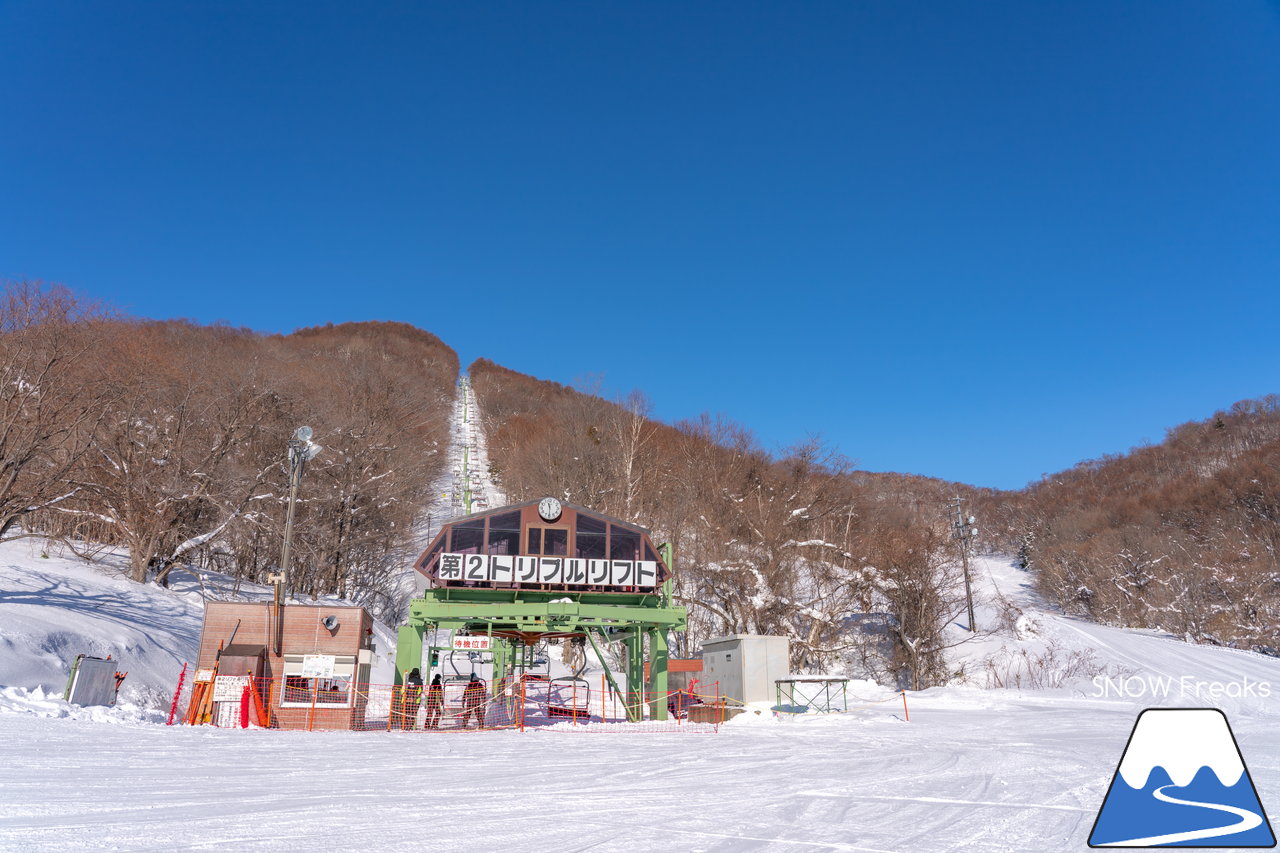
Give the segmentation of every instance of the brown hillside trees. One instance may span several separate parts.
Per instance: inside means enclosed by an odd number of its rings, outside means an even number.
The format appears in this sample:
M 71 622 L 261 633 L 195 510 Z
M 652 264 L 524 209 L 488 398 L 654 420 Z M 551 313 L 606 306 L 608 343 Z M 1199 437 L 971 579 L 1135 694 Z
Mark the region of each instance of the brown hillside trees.
M 908 686 L 926 686 L 946 681 L 944 629 L 958 613 L 953 554 L 946 546 L 944 505 L 951 487 L 923 478 L 857 475 L 848 462 L 814 440 L 774 455 L 761 449 L 746 429 L 709 415 L 673 427 L 649 420 L 644 399 L 634 394 L 613 403 L 598 397 L 590 384 L 582 391 L 530 378 L 482 360 L 470 367 L 497 478 L 513 501 L 550 494 L 646 525 L 675 548 L 677 567 L 675 598 L 690 608 L 690 630 L 675 638 L 674 655 L 696 655 L 701 642 L 719 634 L 743 632 L 781 634 L 791 638 L 793 664 L 807 669 L 836 668 L 855 662 Z M 870 621 L 887 637 L 887 648 L 867 657 L 863 630 Z
M 0 533 L 36 532 L 64 540 L 77 549 L 119 545 L 127 547 L 134 579 L 165 582 L 172 567 L 188 562 L 259 582 L 279 564 L 287 489 L 286 442 L 297 426 L 310 425 L 324 450 L 308 465 L 300 495 L 291 583 L 294 592 L 341 595 L 370 604 L 394 619 L 403 599 L 400 579 L 419 541 L 414 528 L 426 502 L 425 489 L 442 470 L 458 364 L 456 355 L 432 335 L 399 323 L 361 323 L 310 329 L 279 337 L 179 321 L 132 321 L 87 311 L 64 289 L 11 284 L 5 288 L 5 327 L 0 339 L 5 396 L 0 397 L 0 465 L 8 474 L 0 490 Z
M 1110 624 L 1163 629 L 1191 639 L 1275 653 L 1280 649 L 1280 397 L 1243 401 L 1205 420 L 1172 428 L 1163 443 L 1084 463 L 1045 478 L 1024 491 L 991 497 L 987 509 L 996 522 L 997 545 L 1019 552 L 1044 592 L 1068 611 Z

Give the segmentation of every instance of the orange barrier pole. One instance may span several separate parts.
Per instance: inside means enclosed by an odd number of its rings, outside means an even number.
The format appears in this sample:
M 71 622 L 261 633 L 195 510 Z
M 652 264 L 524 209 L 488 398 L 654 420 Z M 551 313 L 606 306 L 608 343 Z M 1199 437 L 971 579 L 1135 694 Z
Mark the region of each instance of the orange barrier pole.
M 184 715 L 183 724 L 194 725 L 195 716 L 200 703 L 203 697 L 204 684 L 202 681 L 193 683 L 192 693 L 186 714 Z
M 723 720 L 724 707 L 721 701 L 720 694 L 720 689 L 718 679 L 715 683 L 716 693 L 716 703 L 717 707 L 716 718 L 716 731 Z
M 249 681 L 251 692 L 257 723 L 260 727 L 267 727 L 269 723 L 269 719 L 263 705 L 259 688 L 254 677 L 250 673 Z
M 308 727 L 308 731 L 312 731 L 313 729 L 315 711 L 318 694 L 318 679 L 313 679 L 313 699 L 309 714 Z
M 521 676 L 520 685 L 520 703 L 518 712 L 519 716 L 519 729 L 523 734 L 525 723 L 525 680 Z
M 905 694 L 905 690 L 901 692 L 903 702 L 904 710 L 904 714 L 908 723 L 909 721 L 909 713 Z

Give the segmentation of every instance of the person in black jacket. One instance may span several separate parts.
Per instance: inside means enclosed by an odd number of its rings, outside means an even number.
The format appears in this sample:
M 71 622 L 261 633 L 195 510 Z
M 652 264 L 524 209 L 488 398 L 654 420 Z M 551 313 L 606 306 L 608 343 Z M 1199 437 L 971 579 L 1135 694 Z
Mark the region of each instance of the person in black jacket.
M 421 699 L 423 681 L 418 668 L 413 668 L 406 677 L 404 686 L 402 690 L 400 715 L 401 728 L 411 730 L 416 727 L 416 718 Z
M 484 711 L 485 695 L 484 682 L 480 680 L 476 674 L 472 673 L 465 689 L 463 698 L 464 712 L 462 718 L 464 729 L 468 725 L 470 718 L 474 715 L 477 729 L 483 728 L 485 715 Z
M 426 702 L 426 718 L 425 725 L 427 729 L 438 729 L 443 708 L 443 691 L 441 677 L 438 672 L 434 677 L 427 691 Z

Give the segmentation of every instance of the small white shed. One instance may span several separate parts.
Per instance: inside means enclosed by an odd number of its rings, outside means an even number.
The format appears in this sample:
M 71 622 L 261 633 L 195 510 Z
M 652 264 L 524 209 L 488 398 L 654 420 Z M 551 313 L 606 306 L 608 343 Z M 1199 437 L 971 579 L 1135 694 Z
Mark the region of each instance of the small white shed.
M 789 654 L 789 638 L 781 636 L 737 634 L 708 640 L 702 647 L 703 669 L 699 691 L 708 690 L 713 683 L 718 681 L 721 695 L 747 703 L 762 702 L 773 704 L 776 700 L 776 680 L 786 678 L 790 671 Z

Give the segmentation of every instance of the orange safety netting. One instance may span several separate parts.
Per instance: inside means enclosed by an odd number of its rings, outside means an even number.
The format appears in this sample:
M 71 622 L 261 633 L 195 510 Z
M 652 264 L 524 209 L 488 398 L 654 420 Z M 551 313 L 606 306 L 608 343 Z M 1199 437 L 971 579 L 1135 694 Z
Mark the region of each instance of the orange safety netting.
M 618 691 L 602 676 L 593 682 L 583 679 L 549 679 L 530 676 L 501 680 L 497 685 L 450 678 L 435 686 L 368 684 L 342 679 L 288 677 L 281 679 L 221 676 L 214 682 L 178 683 L 174 707 L 187 709 L 175 722 L 184 724 L 285 729 L 324 730 L 455 732 L 486 730 L 605 732 L 714 732 L 733 712 L 718 692 L 718 683 L 708 691 L 677 690 L 666 693 L 667 720 L 652 719 L 652 693 Z

